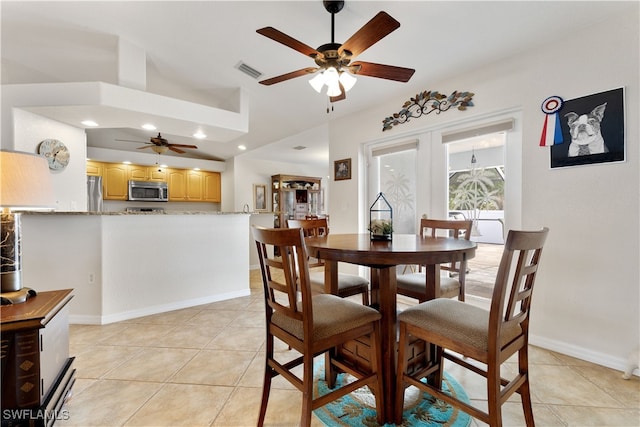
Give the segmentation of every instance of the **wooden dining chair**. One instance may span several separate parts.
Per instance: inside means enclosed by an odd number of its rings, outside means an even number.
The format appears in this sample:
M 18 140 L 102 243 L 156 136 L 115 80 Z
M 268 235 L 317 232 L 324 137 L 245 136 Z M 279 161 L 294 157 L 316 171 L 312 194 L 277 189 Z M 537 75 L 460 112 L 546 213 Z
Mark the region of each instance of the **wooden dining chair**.
M 446 298 L 457 297 L 459 301 L 465 301 L 465 288 L 466 260 L 461 260 L 463 261 L 440 265 L 440 269 L 442 273 L 440 279 L 440 298 Z M 458 238 L 470 239 L 472 224 L 472 220 L 448 220 L 430 219 L 422 218 L 420 224 L 420 235 L 434 237 L 438 236 Z M 419 303 L 426 301 L 426 277 L 424 272 L 418 271 L 419 272 L 397 275 L 397 293 L 406 296 L 417 299 Z
M 266 354 L 263 389 L 258 425 L 263 426 L 273 377 L 280 375 L 302 392 L 303 398 L 300 426 L 310 426 L 312 411 L 367 384 L 375 395 L 378 423 L 383 424 L 382 383 L 379 367 L 382 356 L 380 341 L 380 313 L 373 309 L 330 294 L 312 294 L 309 277 L 308 256 L 302 231 L 298 228 L 269 229 L 252 226 L 253 234 L 259 256 L 264 292 L 266 315 Z M 347 372 L 358 379 L 354 382 L 335 389 L 326 395 L 314 398 L 313 359 L 325 352 L 327 363 L 332 380 L 327 379 L 330 384 L 334 383 L 336 372 Z M 340 352 L 336 351 L 338 346 L 357 339 L 370 340 L 370 368 L 351 363 L 340 356 Z M 281 340 L 291 348 L 302 354 L 292 361 L 278 361 L 274 356 L 274 338 Z M 302 364 L 302 378 L 291 370 Z M 273 256 L 273 248 L 280 248 L 279 256 Z M 298 289 L 301 295 L 299 300 Z
M 534 426 L 529 383 L 528 348 L 529 317 L 533 289 L 544 243 L 548 234 L 548 228 L 537 231 L 509 231 L 496 278 L 489 311 L 473 305 L 450 299 L 436 299 L 408 308 L 398 315 L 399 331 L 398 374 L 396 380 L 396 423 L 401 424 L 404 389 L 408 386 L 414 386 L 444 401 L 493 427 L 502 426 L 502 405 L 515 392 L 520 393 L 527 427 Z M 489 411 L 485 412 L 442 391 L 443 366 L 445 358 L 484 377 L 486 381 Z M 416 339 L 425 341 L 433 359 L 424 366 L 410 361 L 410 343 L 414 347 Z M 518 367 L 516 376 L 509 381 L 501 376 L 501 365 L 514 353 L 518 353 Z M 474 364 L 464 359 L 474 359 L 485 366 Z M 428 383 L 420 382 L 427 376 Z
M 348 297 L 354 295 L 362 294 L 362 305 L 369 305 L 369 281 L 359 275 L 343 273 L 338 273 L 338 296 L 343 297 Z M 318 219 L 292 220 L 287 221 L 289 228 L 300 228 L 303 230 L 305 237 L 315 237 L 329 234 L 329 229 L 326 218 Z M 324 292 L 325 288 L 325 282 L 324 271 L 313 271 L 310 276 L 311 283 L 314 288 L 320 292 Z M 324 263 L 322 259 L 312 259 L 310 262 L 310 268 L 320 267 L 324 267 Z

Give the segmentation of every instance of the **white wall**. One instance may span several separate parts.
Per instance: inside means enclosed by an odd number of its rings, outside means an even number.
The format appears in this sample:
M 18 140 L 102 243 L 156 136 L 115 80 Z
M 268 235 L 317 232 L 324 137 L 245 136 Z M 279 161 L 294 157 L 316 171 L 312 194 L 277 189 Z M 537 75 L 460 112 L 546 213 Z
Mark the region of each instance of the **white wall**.
M 327 188 L 327 179 L 328 173 L 326 168 L 301 164 L 295 164 L 283 162 L 274 162 L 250 158 L 241 155 L 234 158 L 232 167 L 228 167 L 223 176 L 233 170 L 233 199 L 235 203 L 232 209 L 242 212 L 244 204 L 248 204 L 253 212 L 253 184 L 263 184 L 267 186 L 268 200 L 267 208 L 270 213 L 272 210 L 271 175 L 283 174 L 309 176 L 322 178 L 321 188 Z M 266 213 L 261 214 L 255 214 L 251 216 L 251 224 L 266 227 L 273 227 L 273 215 Z M 250 258 L 250 268 L 258 268 L 259 264 L 254 242 L 250 235 L 248 243 Z M 328 191 L 325 189 L 325 208 L 327 208 Z M 226 202 L 223 192 L 223 210 Z
M 354 158 L 353 173 L 358 179 L 330 183 L 330 213 L 334 229 L 352 230 L 361 225 L 363 214 L 363 170 L 358 161 L 363 143 L 420 134 L 421 145 L 434 145 L 435 129 L 508 110 L 522 110 L 522 141 L 520 158 L 514 163 L 521 163 L 521 226 L 527 230 L 547 226 L 551 229 L 538 278 L 532 315 L 531 338 L 532 343 L 604 365 L 620 368 L 628 354 L 639 344 L 640 331 L 639 212 L 640 177 L 638 142 L 639 138 L 639 36 L 638 3 L 634 11 L 556 41 L 552 44 L 477 70 L 466 70 L 462 74 L 440 82 L 424 82 L 425 88 L 449 94 L 454 90 L 474 91 L 475 106 L 464 112 L 452 111 L 415 119 L 383 133 L 379 123 L 415 93 L 400 93 L 396 102 L 330 122 L 330 159 Z M 625 91 L 627 160 L 623 163 L 606 164 L 550 170 L 548 149 L 538 146 L 544 116 L 540 110 L 541 103 L 547 96 L 558 95 L 568 100 L 623 86 Z M 439 156 L 434 156 L 424 169 L 442 169 Z M 357 210 L 354 194 L 360 194 Z M 434 192 L 434 188 L 426 188 L 424 192 Z M 431 186 L 438 185 L 438 180 L 432 180 Z
M 32 153 L 37 153 L 40 142 L 45 139 L 58 139 L 66 145 L 70 153 L 70 160 L 68 166 L 62 170 L 49 170 L 52 177 L 56 203 L 56 210 L 73 211 L 79 211 L 86 210 L 87 197 L 86 186 L 86 135 L 83 129 L 76 128 L 20 109 L 13 109 L 13 121 L 1 125 L 13 127 L 14 140 L 4 141 L 1 148 Z

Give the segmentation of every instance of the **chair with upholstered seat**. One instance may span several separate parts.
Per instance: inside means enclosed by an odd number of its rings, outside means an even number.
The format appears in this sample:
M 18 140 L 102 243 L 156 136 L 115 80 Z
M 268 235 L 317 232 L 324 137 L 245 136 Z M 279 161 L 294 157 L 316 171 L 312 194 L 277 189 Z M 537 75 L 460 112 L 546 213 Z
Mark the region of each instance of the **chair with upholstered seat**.
M 438 298 L 406 309 L 398 315 L 399 329 L 398 373 L 396 381 L 396 423 L 401 424 L 404 390 L 407 386 L 415 386 L 492 426 L 502 426 L 502 405 L 515 392 L 520 393 L 527 427 L 532 427 L 534 423 L 529 385 L 528 346 L 529 318 L 533 288 L 543 246 L 549 230 L 545 228 L 540 231 L 509 231 L 497 275 L 489 310 L 455 300 Z M 442 391 L 443 366 L 445 358 L 486 378 L 489 411 L 485 412 Z M 508 380 L 501 376 L 501 366 L 508 358 L 517 353 L 517 366 L 515 378 Z M 426 352 L 433 359 L 422 364 L 416 363 L 412 349 L 417 339 L 426 342 Z M 481 364 L 471 363 L 466 359 L 473 359 Z M 426 377 L 427 383 L 420 381 Z
M 459 262 L 454 262 L 444 265 L 440 265 L 440 269 L 443 273 L 440 278 L 440 292 L 439 296 L 442 298 L 449 298 L 456 297 L 461 301 L 465 301 L 465 284 L 466 260 Z M 422 218 L 420 224 L 420 235 L 430 235 L 432 238 L 437 236 L 470 239 L 472 223 L 472 220 L 450 220 L 428 219 Z M 397 275 L 397 293 L 406 296 L 417 299 L 419 303 L 426 301 L 426 278 L 424 272 Z M 441 234 L 446 231 L 446 235 Z
M 363 305 L 369 305 L 369 281 L 362 277 L 354 274 L 338 273 L 338 296 L 345 297 L 362 294 L 362 301 Z M 314 237 L 328 234 L 329 230 L 326 218 L 320 218 L 318 219 L 292 220 L 287 221 L 289 228 L 300 228 L 303 230 L 305 237 Z M 319 292 L 324 292 L 324 271 L 313 271 L 310 276 L 312 286 Z M 313 259 L 310 263 L 310 268 L 320 267 L 324 267 L 324 262 L 320 259 Z
M 378 367 L 382 357 L 380 342 L 380 313 L 369 307 L 329 294 L 312 295 L 309 277 L 308 256 L 302 231 L 298 228 L 269 229 L 253 226 L 253 234 L 258 251 L 264 290 L 266 317 L 266 355 L 263 390 L 258 426 L 264 423 L 272 378 L 280 374 L 302 392 L 303 398 L 300 426 L 310 425 L 312 411 L 365 385 L 369 386 L 376 396 L 376 405 L 379 423 L 383 424 L 383 418 L 381 398 L 382 383 Z M 327 379 L 329 384 L 334 383 L 336 372 L 346 372 L 356 377 L 356 381 L 338 388 L 323 396 L 314 398 L 313 371 L 313 358 L 325 353 L 331 379 Z M 340 345 L 358 339 L 371 340 L 371 368 L 366 368 L 352 363 L 342 358 L 336 348 Z M 275 337 L 303 355 L 294 360 L 282 362 L 274 358 L 274 341 Z M 291 369 L 303 365 L 302 378 Z M 279 249 L 279 256 L 272 256 L 274 247 Z

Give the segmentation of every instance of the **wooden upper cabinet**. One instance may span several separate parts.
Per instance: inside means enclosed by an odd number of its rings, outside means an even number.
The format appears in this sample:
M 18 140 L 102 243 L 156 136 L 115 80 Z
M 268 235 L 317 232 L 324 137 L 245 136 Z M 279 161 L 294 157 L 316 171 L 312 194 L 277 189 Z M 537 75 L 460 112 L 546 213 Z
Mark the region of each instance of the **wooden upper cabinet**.
M 169 201 L 185 201 L 187 196 L 187 192 L 185 171 L 181 169 L 169 169 L 167 172 L 167 179 L 169 191 Z
M 166 182 L 167 182 L 167 169 L 156 166 L 152 166 L 147 168 L 147 178 L 149 181 Z
M 103 181 L 104 189 L 103 198 L 106 200 L 128 200 L 128 165 L 112 163 L 106 163 L 103 168 Z
M 90 160 L 86 162 L 86 174 L 90 176 L 102 176 L 102 173 L 103 163 Z
M 204 182 L 202 173 L 200 171 L 186 170 L 187 188 L 187 200 L 192 201 L 203 201 L 203 196 Z
M 148 181 L 148 167 L 146 166 L 135 165 L 131 164 L 132 165 L 128 165 L 128 169 L 129 173 L 128 174 L 129 180 L 142 181 Z
M 162 168 L 158 166 L 127 165 L 119 163 L 107 163 L 92 161 L 87 161 L 86 169 L 88 175 L 103 176 L 103 199 L 108 200 L 128 200 L 128 180 L 167 182 L 169 189 L 169 201 L 199 201 L 221 203 L 221 176 L 220 172 L 199 171 L 183 169 Z
M 203 200 L 207 202 L 212 202 L 221 203 L 221 174 L 218 172 L 204 172 L 204 187 Z

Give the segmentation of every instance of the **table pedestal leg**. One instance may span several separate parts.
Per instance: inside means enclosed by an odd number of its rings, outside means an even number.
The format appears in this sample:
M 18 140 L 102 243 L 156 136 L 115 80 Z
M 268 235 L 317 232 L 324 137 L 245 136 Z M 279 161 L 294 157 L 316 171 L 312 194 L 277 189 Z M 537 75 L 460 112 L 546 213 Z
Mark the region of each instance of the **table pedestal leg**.
M 381 268 L 371 268 L 372 276 L 375 275 L 379 285 L 379 310 L 382 316 L 381 323 L 381 335 L 382 357 L 381 366 L 382 376 L 383 404 L 385 421 L 392 423 L 394 415 L 396 366 L 397 346 L 396 328 L 397 318 L 397 312 L 396 295 L 397 291 L 396 276 L 396 266 Z

